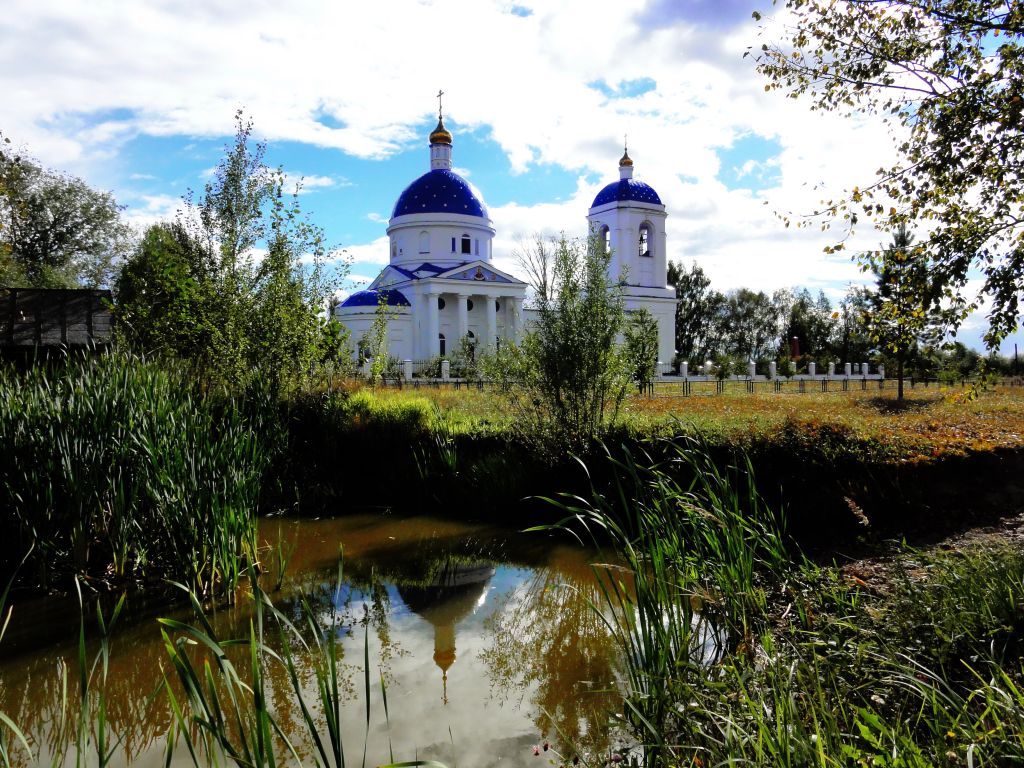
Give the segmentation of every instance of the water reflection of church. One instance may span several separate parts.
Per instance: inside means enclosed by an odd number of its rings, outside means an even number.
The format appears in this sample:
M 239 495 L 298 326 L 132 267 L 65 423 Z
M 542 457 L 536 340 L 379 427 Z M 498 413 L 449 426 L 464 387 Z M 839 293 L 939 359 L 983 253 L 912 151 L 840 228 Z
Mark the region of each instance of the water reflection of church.
M 456 563 L 446 560 L 436 574 L 426 582 L 416 586 L 398 586 L 398 594 L 409 609 L 432 625 L 434 632 L 434 662 L 442 671 L 442 703 L 448 704 L 447 679 L 448 671 L 456 660 L 456 626 L 470 615 L 482 604 L 495 569 L 492 565 L 480 562 Z

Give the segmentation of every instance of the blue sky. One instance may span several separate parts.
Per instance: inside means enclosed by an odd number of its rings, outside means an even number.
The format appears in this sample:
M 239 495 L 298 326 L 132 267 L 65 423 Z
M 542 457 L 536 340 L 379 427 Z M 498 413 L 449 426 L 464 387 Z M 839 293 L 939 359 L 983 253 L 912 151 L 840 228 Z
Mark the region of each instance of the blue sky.
M 267 161 L 305 179 L 302 206 L 353 259 L 352 283 L 374 276 L 387 257 L 385 223 L 402 188 L 428 168 L 426 137 L 436 121 L 437 89 L 444 88 L 446 124 L 455 136 L 454 163 L 486 200 L 496 228 L 495 253 L 498 266 L 513 272 L 516 240 L 537 233 L 583 233 L 587 208 L 600 187 L 615 178 L 626 133 L 638 178 L 653 185 L 667 205 L 670 259 L 701 264 L 720 291 L 742 286 L 767 291 L 799 285 L 824 290 L 834 299 L 865 278 L 848 256 L 823 254 L 838 233 L 784 227 L 776 214 L 812 212 L 823 199 L 870 181 L 876 168 L 892 160 L 892 138 L 878 122 L 810 112 L 807 104 L 767 92 L 744 50 L 761 42 L 759 26 L 774 24 L 766 0 L 652 0 L 637 3 L 584 0 L 389 0 L 376 4 L 299 0 L 285 4 L 269 0 L 196 2 L 9 0 L 0 21 L 0 87 L 6 95 L 0 131 L 51 167 L 67 170 L 116 195 L 137 227 L 172 215 L 187 188 L 200 189 L 233 133 L 233 113 L 243 107 L 268 145 Z M 888 237 L 863 227 L 847 243 L 848 252 L 878 248 Z M 977 347 L 983 317 L 967 323 L 960 338 Z M 752 21 L 754 9 L 767 13 L 768 22 Z

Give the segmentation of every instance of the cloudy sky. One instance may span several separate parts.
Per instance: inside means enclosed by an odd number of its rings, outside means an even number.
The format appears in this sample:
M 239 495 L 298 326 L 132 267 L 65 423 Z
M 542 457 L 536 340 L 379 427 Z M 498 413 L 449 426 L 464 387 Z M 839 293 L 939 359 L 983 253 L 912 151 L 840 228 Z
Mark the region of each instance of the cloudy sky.
M 437 89 L 444 89 L 446 124 L 454 135 L 454 164 L 486 200 L 497 231 L 495 250 L 498 266 L 513 271 L 516 239 L 540 232 L 584 233 L 586 212 L 599 188 L 616 178 L 625 133 L 638 178 L 654 186 L 668 208 L 669 258 L 703 267 L 718 290 L 742 287 L 765 290 L 797 286 L 824 290 L 835 300 L 865 277 L 847 255 L 822 253 L 838 232 L 784 227 L 777 214 L 810 214 L 821 201 L 872 179 L 874 170 L 892 159 L 892 138 L 880 124 L 809 111 L 807 103 L 767 92 L 745 49 L 783 34 L 769 0 L 518 0 L 386 0 L 370 3 L 348 0 L 146 1 L 6 0 L 0 24 L 0 90 L 4 95 L 0 131 L 48 166 L 73 172 L 99 188 L 112 190 L 137 225 L 172 216 L 187 188 L 200 189 L 232 136 L 235 110 L 243 108 L 269 146 L 267 160 L 304 179 L 303 206 L 334 242 L 353 256 L 351 283 L 374 276 L 388 257 L 384 230 L 395 200 L 407 184 L 429 168 L 426 138 L 436 121 Z M 878 248 L 886 236 L 862 227 L 846 245 L 850 251 Z M 961 330 L 960 339 L 979 347 L 981 316 Z

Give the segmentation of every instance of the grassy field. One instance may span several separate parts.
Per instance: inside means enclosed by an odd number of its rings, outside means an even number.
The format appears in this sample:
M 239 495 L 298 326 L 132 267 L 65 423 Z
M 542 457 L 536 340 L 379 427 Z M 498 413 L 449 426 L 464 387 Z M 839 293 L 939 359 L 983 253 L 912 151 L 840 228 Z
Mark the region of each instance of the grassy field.
M 966 399 L 962 388 L 939 389 L 935 386 L 908 391 L 904 404 L 897 404 L 894 390 L 820 393 L 763 393 L 727 392 L 721 395 L 701 394 L 685 397 L 676 395 L 628 396 L 620 417 L 621 427 L 634 436 L 659 435 L 681 431 L 699 433 L 714 441 L 747 444 L 756 440 L 772 442 L 776 436 L 795 426 L 811 432 L 824 427 L 859 441 L 883 444 L 890 457 L 904 462 L 946 455 L 964 455 L 972 452 L 1024 448 L 1024 387 L 999 386 L 981 393 L 975 400 Z M 375 398 L 384 406 L 417 401 L 426 405 L 459 431 L 500 431 L 513 425 L 515 416 L 500 393 L 488 389 L 376 389 Z

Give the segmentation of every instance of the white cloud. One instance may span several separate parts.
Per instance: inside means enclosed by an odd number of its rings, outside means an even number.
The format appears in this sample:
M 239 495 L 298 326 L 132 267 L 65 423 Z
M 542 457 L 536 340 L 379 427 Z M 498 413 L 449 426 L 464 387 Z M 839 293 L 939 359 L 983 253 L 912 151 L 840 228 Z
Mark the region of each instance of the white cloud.
M 170 221 L 174 219 L 178 211 L 182 206 L 182 198 L 168 195 L 143 195 L 127 200 L 134 203 L 125 212 L 124 217 L 127 223 L 141 233 L 145 228 L 162 221 Z
M 375 239 L 370 243 L 350 245 L 345 249 L 354 264 L 375 264 L 384 265 L 388 263 L 390 258 L 389 251 L 390 247 L 389 238 L 385 235 Z
M 807 110 L 807 103 L 766 92 L 744 50 L 758 42 L 756 26 L 739 13 L 733 28 L 704 28 L 688 17 L 684 4 L 660 3 L 641 13 L 630 3 L 560 0 L 538 5 L 528 17 L 512 15 L 505 0 L 393 0 L 385 14 L 374 4 L 302 0 L 288 4 L 259 0 L 241 12 L 229 4 L 176 2 L 75 3 L 52 0 L 10 0 L 0 19 L 0 88 L 5 94 L 5 133 L 25 143 L 47 164 L 84 174 L 104 168 L 122 144 L 135 135 L 217 137 L 232 133 L 231 115 L 242 104 L 263 138 L 331 148 L 364 158 L 383 158 L 423 141 L 415 127 L 434 113 L 436 88 L 445 88 L 445 114 L 456 133 L 472 130 L 497 142 L 516 174 L 548 163 L 580 174 L 571 199 L 528 206 L 513 203 L 492 207 L 498 268 L 509 268 L 516 237 L 539 231 L 584 234 L 586 210 L 600 186 L 616 178 L 623 134 L 628 133 L 637 176 L 655 187 L 667 205 L 670 259 L 699 261 L 721 290 L 742 286 L 766 290 L 798 284 L 838 289 L 863 277 L 845 256 L 826 257 L 821 250 L 838 235 L 783 226 L 774 213 L 793 214 L 794 222 L 857 183 L 864 187 L 876 168 L 892 160 L 892 137 L 877 124 Z M 729 189 L 722 183 L 720 152 L 745 135 L 777 141 L 781 153 L 763 162 L 772 167 L 772 187 L 758 192 Z M 657 86 L 639 96 L 611 99 L 587 83 L 646 79 Z M 357 264 L 385 264 L 389 258 L 387 237 L 347 248 Z M 849 252 L 876 247 L 883 237 L 866 226 L 846 244 Z M 171 198 L 144 200 L 133 219 L 162 218 Z M 348 182 L 315 172 L 305 177 L 304 190 L 325 189 Z M 757 162 L 740 166 L 742 174 L 757 174 Z
M 299 194 L 307 194 L 318 189 L 324 189 L 338 187 L 351 186 L 351 182 L 346 179 L 322 175 L 311 174 L 307 175 L 297 173 L 285 172 L 283 181 L 284 191 L 290 194 L 298 189 Z

